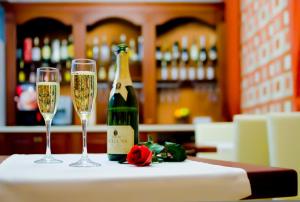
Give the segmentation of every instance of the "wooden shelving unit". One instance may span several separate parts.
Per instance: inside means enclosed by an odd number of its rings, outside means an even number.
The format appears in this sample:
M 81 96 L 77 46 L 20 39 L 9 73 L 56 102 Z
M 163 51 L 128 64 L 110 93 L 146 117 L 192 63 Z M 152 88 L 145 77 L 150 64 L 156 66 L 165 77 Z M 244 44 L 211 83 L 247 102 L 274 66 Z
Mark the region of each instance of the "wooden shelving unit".
M 239 42 L 235 37 L 240 31 L 234 27 L 239 25 L 239 20 L 236 16 L 238 7 L 233 0 L 219 3 L 130 3 L 25 3 L 3 3 L 5 10 L 6 20 L 6 76 L 7 80 L 6 91 L 7 115 L 7 125 L 12 126 L 16 124 L 16 107 L 14 99 L 17 82 L 16 53 L 18 31 L 17 27 L 37 18 L 45 18 L 55 20 L 70 28 L 74 41 L 74 52 L 75 58 L 86 58 L 86 47 L 94 35 L 112 25 L 111 21 L 120 25 L 112 29 L 128 29 L 128 35 L 136 36 L 140 35 L 144 38 L 143 49 L 143 58 L 139 75 L 135 84 L 142 98 L 140 105 L 142 124 L 154 124 L 159 123 L 165 118 L 164 111 L 159 107 L 160 91 L 178 88 L 187 89 L 187 91 L 201 90 L 201 86 L 218 89 L 221 98 L 218 104 L 217 110 L 213 113 L 218 114 L 214 119 L 219 120 L 229 120 L 232 115 L 240 111 L 234 106 L 239 105 L 239 87 L 232 85 L 233 80 L 237 86 L 239 82 L 239 65 L 230 58 L 238 56 Z M 189 26 L 193 27 L 200 23 L 199 29 L 213 28 L 213 31 L 217 38 L 218 56 L 218 75 L 217 80 L 207 81 L 162 81 L 157 77 L 158 69 L 156 65 L 155 55 L 156 45 L 163 40 L 172 40 L 169 30 L 176 33 L 171 36 L 176 37 L 177 26 L 183 30 Z M 98 123 L 105 123 L 105 109 L 105 95 L 108 89 L 98 96 L 100 104 L 98 114 L 101 119 Z M 77 151 L 81 146 L 80 136 L 67 141 L 74 149 L 71 151 Z M 100 90 L 110 86 L 110 82 L 100 82 L 98 86 Z M 189 100 L 197 105 L 202 101 L 195 97 Z M 67 84 L 62 92 L 68 93 Z M 189 25 L 183 24 L 184 20 L 189 20 Z M 238 99 L 231 99 L 233 93 Z M 113 35 L 112 31 L 105 34 Z M 206 111 L 211 109 L 204 106 Z M 173 119 L 166 122 L 173 123 Z M 100 138 L 100 143 L 105 142 Z M 186 94 L 194 94 L 190 92 Z
M 143 84 L 142 93 L 144 98 L 142 103 L 143 119 L 143 123 L 157 123 L 158 118 L 157 107 L 157 90 L 156 92 L 157 83 L 156 74 L 157 70 L 155 66 L 155 48 L 157 41 L 157 30 L 161 33 L 165 32 L 164 27 L 164 23 L 168 27 L 180 26 L 181 21 L 173 23 L 174 19 L 180 19 L 184 16 L 192 21 L 189 26 L 193 26 L 194 21 L 199 21 L 208 26 L 216 28 L 216 33 L 221 35 L 222 29 L 224 11 L 224 7 L 223 3 L 213 4 L 165 4 L 150 3 L 146 4 L 142 3 L 132 4 L 111 4 L 107 3 L 91 4 L 85 4 L 81 3 L 73 4 L 40 4 L 36 3 L 28 4 L 4 4 L 6 10 L 7 40 L 7 66 L 12 68 L 7 68 L 7 77 L 11 79 L 9 85 L 7 85 L 7 103 L 12 103 L 15 92 L 16 83 L 16 50 L 10 47 L 16 47 L 17 27 L 31 20 L 42 17 L 56 20 L 66 25 L 71 27 L 74 40 L 75 58 L 81 58 L 86 57 L 86 43 L 90 41 L 93 35 L 100 31 L 104 31 L 106 27 L 113 26 L 110 22 L 115 22 L 119 23 L 119 27 L 115 25 L 112 29 L 128 28 L 131 35 L 141 34 L 144 39 L 144 58 L 142 62 L 141 80 Z M 16 121 L 15 113 L 16 111 L 15 105 L 9 104 L 7 112 L 8 116 L 7 125 L 15 125 Z M 222 37 L 219 37 L 220 44 L 224 44 Z M 221 53 L 219 61 L 225 59 Z M 106 32 L 106 35 L 113 35 L 112 33 Z M 222 88 L 227 88 L 223 85 Z

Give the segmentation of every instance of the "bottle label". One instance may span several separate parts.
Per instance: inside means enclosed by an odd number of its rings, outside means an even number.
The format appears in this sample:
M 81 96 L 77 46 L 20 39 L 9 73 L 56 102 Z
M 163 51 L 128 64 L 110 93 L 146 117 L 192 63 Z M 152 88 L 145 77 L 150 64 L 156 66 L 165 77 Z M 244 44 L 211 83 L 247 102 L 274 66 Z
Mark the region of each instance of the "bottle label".
M 128 80 L 115 80 L 113 84 L 113 87 L 110 93 L 110 97 L 109 99 L 111 99 L 111 97 L 115 94 L 119 93 L 123 98 L 126 102 L 127 98 L 128 92 L 126 88 L 126 86 L 132 86 L 132 82 L 129 78 Z
M 127 154 L 134 145 L 134 132 L 133 128 L 129 125 L 111 125 L 113 126 L 108 126 L 107 131 L 107 153 L 112 154 Z

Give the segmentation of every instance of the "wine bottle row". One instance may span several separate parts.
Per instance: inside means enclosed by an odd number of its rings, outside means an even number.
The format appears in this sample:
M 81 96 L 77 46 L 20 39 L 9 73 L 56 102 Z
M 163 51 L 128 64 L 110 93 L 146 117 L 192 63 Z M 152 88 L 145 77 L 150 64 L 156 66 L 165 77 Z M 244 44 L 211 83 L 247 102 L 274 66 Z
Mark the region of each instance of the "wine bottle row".
M 186 36 L 182 37 L 181 46 L 177 40 L 172 45 L 172 47 L 169 47 L 164 44 L 156 47 L 156 64 L 159 69 L 160 67 L 161 75 L 161 80 L 216 80 L 216 72 L 217 60 L 218 58 L 216 44 L 215 42 L 210 44 L 209 49 L 207 49 L 206 38 L 204 35 L 200 35 L 198 44 L 196 39 L 194 39 L 190 47 L 188 47 L 188 37 Z
M 74 49 L 72 36 L 70 36 L 61 40 L 57 38 L 51 39 L 47 36 L 43 38 L 36 37 L 32 38 L 28 37 L 23 40 L 22 46 L 17 48 L 17 57 L 18 75 L 17 79 L 19 83 L 35 83 L 36 79 L 36 68 L 50 66 L 55 67 L 59 69 L 61 73 L 61 82 L 66 83 L 70 82 L 70 73 L 71 61 L 74 57 Z
M 100 37 L 97 36 L 93 38 L 93 42 L 91 45 L 87 45 L 87 50 L 86 54 L 88 58 L 94 59 L 98 65 L 98 81 L 113 81 L 115 77 L 115 69 L 116 71 L 115 63 L 116 57 L 115 52 L 119 43 L 124 44 L 128 42 L 126 34 L 121 34 L 119 40 L 112 39 L 110 45 L 105 34 Z M 130 66 L 136 68 L 140 68 L 140 63 L 143 57 L 143 40 L 142 36 L 139 36 L 138 39 L 130 38 L 129 41 L 129 60 Z M 101 38 L 101 43 L 99 42 L 99 38 Z

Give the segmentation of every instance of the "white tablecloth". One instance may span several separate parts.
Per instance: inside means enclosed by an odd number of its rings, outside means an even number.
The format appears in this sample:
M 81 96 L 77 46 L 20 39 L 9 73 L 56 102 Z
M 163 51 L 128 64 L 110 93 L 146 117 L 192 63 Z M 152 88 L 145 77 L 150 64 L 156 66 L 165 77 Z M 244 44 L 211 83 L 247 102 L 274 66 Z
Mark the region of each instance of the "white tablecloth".
M 3 162 L 0 166 L 0 202 L 13 201 L 48 202 L 52 201 L 77 202 L 85 201 L 98 202 L 103 201 L 108 202 L 117 201 L 128 202 L 155 201 L 174 202 L 178 201 L 223 200 L 233 200 L 243 198 L 251 194 L 250 184 L 245 171 L 238 168 L 233 168 L 214 165 L 187 160 L 180 163 L 157 163 L 147 167 L 138 167 L 131 165 L 108 161 L 106 154 L 94 154 L 90 155 L 91 159 L 101 163 L 102 167 L 86 168 L 78 168 L 68 167 L 69 163 L 73 162 L 79 159 L 81 155 L 69 154 L 64 155 L 55 155 L 65 163 L 61 164 L 36 164 L 32 162 L 43 155 L 13 155 Z

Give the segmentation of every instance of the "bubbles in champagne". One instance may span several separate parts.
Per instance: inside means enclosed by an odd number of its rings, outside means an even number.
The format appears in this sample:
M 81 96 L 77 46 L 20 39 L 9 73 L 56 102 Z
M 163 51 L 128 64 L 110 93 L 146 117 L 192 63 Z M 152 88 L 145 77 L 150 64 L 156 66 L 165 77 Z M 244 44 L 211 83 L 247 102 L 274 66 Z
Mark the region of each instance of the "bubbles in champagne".
M 38 82 L 37 85 L 37 98 L 39 109 L 45 120 L 51 120 L 56 112 L 58 102 L 59 94 L 59 83 L 55 82 Z
M 96 97 L 97 87 L 96 74 L 95 72 L 85 71 L 76 71 L 71 74 L 71 88 L 73 100 L 73 102 L 75 109 L 81 118 L 87 117 L 90 115 L 92 108 L 94 102 Z

